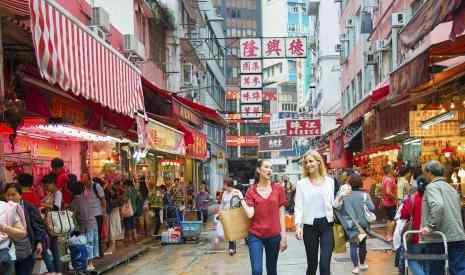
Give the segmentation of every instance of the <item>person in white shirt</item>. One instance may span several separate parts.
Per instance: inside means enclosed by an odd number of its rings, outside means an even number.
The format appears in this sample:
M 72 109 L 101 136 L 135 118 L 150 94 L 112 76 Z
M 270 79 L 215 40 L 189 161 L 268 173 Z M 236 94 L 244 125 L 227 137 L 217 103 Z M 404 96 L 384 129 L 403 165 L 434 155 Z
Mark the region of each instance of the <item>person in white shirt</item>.
M 304 177 L 298 182 L 296 187 L 295 210 L 296 235 L 297 239 L 304 240 L 307 258 L 307 275 L 315 275 L 318 268 L 318 263 L 319 247 L 321 247 L 320 255 L 319 268 L 321 275 L 331 275 L 330 265 L 333 246 L 332 225 L 334 220 L 333 211 L 333 207 L 341 204 L 342 197 L 335 199 L 335 184 L 334 179 L 328 177 L 324 162 L 320 154 L 315 151 L 310 151 L 303 156 L 302 164 Z

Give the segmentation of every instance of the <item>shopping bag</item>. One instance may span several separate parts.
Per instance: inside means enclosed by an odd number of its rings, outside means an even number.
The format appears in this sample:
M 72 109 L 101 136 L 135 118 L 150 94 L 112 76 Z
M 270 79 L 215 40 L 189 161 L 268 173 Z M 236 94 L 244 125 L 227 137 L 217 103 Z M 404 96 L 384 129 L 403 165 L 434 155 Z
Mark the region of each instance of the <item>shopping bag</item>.
M 48 272 L 48 271 L 45 264 L 43 260 L 36 260 L 34 263 L 33 269 L 31 274 L 36 275 L 44 274 L 44 273 Z
M 291 232 L 295 231 L 296 227 L 295 229 L 295 224 L 294 215 L 287 214 L 285 217 L 286 230 L 289 232 L 290 230 Z
M 60 236 L 68 234 L 76 229 L 73 217 L 73 213 L 67 209 L 63 211 L 51 211 L 47 213 L 46 220 L 46 224 L 48 228 L 51 235 L 54 236 Z
M 237 208 L 231 208 L 227 210 L 221 212 L 220 216 L 220 220 L 222 224 L 225 238 L 225 240 L 234 241 L 244 239 L 248 236 L 248 232 L 250 225 L 250 220 L 247 215 L 245 211 L 241 206 Z M 234 200 L 234 196 L 231 200 L 231 205 Z
M 339 224 L 334 224 L 333 226 L 334 246 L 334 253 L 345 253 L 346 251 L 346 241 L 343 226 Z

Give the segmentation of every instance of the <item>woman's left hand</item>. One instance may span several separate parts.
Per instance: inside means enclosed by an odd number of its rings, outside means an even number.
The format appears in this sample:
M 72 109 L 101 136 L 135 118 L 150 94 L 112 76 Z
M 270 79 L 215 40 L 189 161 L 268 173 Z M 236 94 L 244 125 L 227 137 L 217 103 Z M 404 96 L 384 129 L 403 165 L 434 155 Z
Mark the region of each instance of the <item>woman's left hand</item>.
M 287 242 L 287 238 L 282 238 L 280 242 L 280 251 L 283 252 L 287 249 L 288 246 Z

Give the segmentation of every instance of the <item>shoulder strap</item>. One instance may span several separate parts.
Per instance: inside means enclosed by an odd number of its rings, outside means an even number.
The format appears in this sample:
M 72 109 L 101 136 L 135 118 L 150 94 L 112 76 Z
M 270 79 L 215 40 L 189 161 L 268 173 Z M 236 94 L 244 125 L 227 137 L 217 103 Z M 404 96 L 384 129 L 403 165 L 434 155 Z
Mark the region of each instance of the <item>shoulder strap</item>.
M 102 199 L 98 193 L 97 190 L 97 184 L 98 183 L 94 182 L 92 188 L 93 186 L 93 190 L 95 194 L 98 199 Z

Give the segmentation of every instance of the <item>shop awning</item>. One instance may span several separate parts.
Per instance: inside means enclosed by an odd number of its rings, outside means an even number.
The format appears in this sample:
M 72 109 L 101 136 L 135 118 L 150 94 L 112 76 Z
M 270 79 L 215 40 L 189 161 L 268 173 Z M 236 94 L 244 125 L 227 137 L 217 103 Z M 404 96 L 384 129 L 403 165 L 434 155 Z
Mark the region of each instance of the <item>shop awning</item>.
M 420 8 L 415 15 L 401 31 L 400 38 L 403 44 L 404 45 L 409 48 L 413 48 L 416 44 L 419 41 L 433 30 L 438 25 L 446 21 L 454 20 L 454 26 L 451 35 L 452 38 L 463 31 L 464 20 L 463 13 L 465 10 L 465 1 L 461 0 L 428 0 Z
M 372 90 L 371 95 L 371 99 L 373 104 L 378 102 L 385 98 L 389 95 L 390 91 L 390 86 L 388 81 L 385 81 L 381 83 L 376 87 Z
M 140 71 L 121 54 L 90 31 L 88 27 L 83 24 L 69 13 L 53 1 L 43 0 L 30 0 L 30 8 L 31 28 L 37 61 L 42 77 L 53 84 L 57 84 L 64 90 L 93 101 L 119 113 L 132 117 L 138 111 L 144 111 L 143 96 Z
M 4 0 L 0 1 L 0 14 L 4 13 L 1 11 L 5 11 L 7 14 L 23 16 L 28 16 L 29 14 L 29 5 L 28 0 Z
M 215 110 L 200 104 L 194 102 L 186 98 L 173 94 L 173 97 L 177 99 L 178 101 L 187 106 L 200 113 L 204 118 L 222 126 L 226 126 L 227 124 L 224 118 Z
M 460 68 L 460 65 L 436 74 L 432 74 L 429 67 L 434 64 L 445 60 L 462 56 L 465 56 L 465 34 L 453 41 L 448 40 L 431 46 L 424 52 L 418 55 L 395 71 L 390 74 L 390 79 L 392 94 L 397 96 L 404 95 L 413 90 L 425 90 L 421 87 L 427 87 L 437 82 L 437 78 L 441 79 L 445 76 L 450 75 L 454 75 L 457 70 L 456 68 Z

